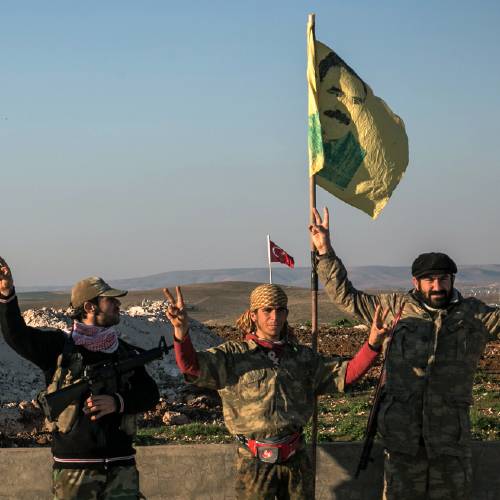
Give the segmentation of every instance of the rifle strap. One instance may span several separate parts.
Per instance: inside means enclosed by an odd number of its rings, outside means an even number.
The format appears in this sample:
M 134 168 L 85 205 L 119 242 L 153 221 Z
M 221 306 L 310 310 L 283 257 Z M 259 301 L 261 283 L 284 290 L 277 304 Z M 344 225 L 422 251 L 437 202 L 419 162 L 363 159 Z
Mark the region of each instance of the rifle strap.
M 396 327 L 401 318 L 404 307 L 404 301 L 400 309 L 394 318 L 386 346 L 380 375 L 375 392 L 374 400 L 370 412 L 365 433 L 365 438 L 361 454 L 355 474 L 355 478 L 358 478 L 361 471 L 366 469 L 369 461 L 372 447 L 376 432 L 377 420 L 377 416 L 380 405 L 380 401 L 383 394 L 382 392 L 386 381 L 386 363 L 393 338 Z
M 403 302 L 400 309 L 394 318 L 391 330 L 391 336 L 393 336 L 395 331 L 396 327 L 400 320 L 403 312 L 404 307 L 404 303 Z
M 404 301 L 394 319 L 391 328 L 388 341 L 386 347 L 382 364 L 382 371 L 380 377 L 382 387 L 385 384 L 386 372 L 386 364 L 389 353 L 392 343 L 397 325 L 401 318 L 403 312 L 404 306 Z
M 400 308 L 398 312 L 394 318 L 390 329 L 389 340 L 386 351 L 385 358 L 387 355 L 388 351 L 393 339 L 394 333 L 402 315 L 404 307 L 404 303 L 403 303 Z

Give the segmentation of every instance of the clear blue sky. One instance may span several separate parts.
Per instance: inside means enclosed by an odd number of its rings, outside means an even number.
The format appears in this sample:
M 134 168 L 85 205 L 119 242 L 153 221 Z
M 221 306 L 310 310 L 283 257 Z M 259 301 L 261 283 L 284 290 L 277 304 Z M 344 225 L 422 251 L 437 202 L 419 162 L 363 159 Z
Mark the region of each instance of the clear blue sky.
M 410 142 L 410 167 L 391 200 L 377 221 L 321 191 L 318 204 L 331 207 L 335 248 L 347 264 L 409 265 L 416 254 L 433 249 L 447 251 L 461 264 L 500 263 L 499 199 L 500 9 L 498 2 L 426 1 L 329 1 L 315 2 L 148 1 L 30 2 L 3 1 L 0 5 L 0 203 L 0 253 L 11 263 L 19 285 L 65 284 L 94 273 L 110 278 L 139 276 L 168 270 L 265 266 L 265 236 L 267 232 L 303 266 L 308 263 L 305 37 L 307 13 L 316 12 L 317 38 L 335 49 L 405 121 Z

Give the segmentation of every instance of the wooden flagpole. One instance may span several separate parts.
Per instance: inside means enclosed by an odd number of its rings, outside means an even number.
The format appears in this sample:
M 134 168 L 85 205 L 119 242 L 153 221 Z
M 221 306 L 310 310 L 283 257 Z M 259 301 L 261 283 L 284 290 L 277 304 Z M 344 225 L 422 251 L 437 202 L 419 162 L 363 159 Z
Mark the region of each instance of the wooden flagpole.
M 311 328 L 312 346 L 313 352 L 317 353 L 318 335 L 318 277 L 316 267 L 316 251 L 311 243 Z M 316 472 L 317 468 L 316 466 L 318 423 L 318 404 L 317 397 L 314 398 L 312 421 L 311 438 L 312 445 L 311 450 L 311 456 L 315 485 Z M 315 176 L 310 176 L 310 202 L 311 214 L 313 208 L 316 208 L 316 183 Z M 311 220 L 311 224 L 315 221 Z
M 316 267 L 316 252 L 313 244 L 311 240 L 311 326 L 312 348 L 315 353 L 317 352 L 318 334 L 318 277 Z M 316 488 L 317 454 L 318 415 L 318 410 L 317 397 L 315 397 L 313 407 L 311 441 L 311 456 L 313 472 L 313 499 L 315 498 Z M 314 224 L 313 211 L 316 206 L 316 175 L 310 176 L 310 184 L 309 188 L 310 194 L 310 223 Z M 311 23 L 314 34 L 315 26 L 315 14 L 309 14 L 308 22 Z

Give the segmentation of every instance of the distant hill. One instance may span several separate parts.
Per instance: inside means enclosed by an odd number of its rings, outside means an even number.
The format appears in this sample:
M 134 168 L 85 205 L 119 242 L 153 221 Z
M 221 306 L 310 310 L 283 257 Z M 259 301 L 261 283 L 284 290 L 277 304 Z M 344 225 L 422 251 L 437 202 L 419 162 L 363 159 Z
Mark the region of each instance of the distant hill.
M 267 282 L 269 278 L 269 272 L 267 268 L 237 268 L 233 269 L 172 271 L 142 277 L 110 280 L 110 284 L 116 287 L 131 290 L 145 290 L 159 288 L 166 286 L 234 281 L 243 282 Z M 409 266 L 355 266 L 348 269 L 350 279 L 357 288 L 362 289 L 406 290 L 411 288 L 411 278 Z M 457 287 L 470 286 L 500 286 L 500 264 L 492 265 L 472 265 L 460 266 L 457 278 Z M 305 267 L 292 269 L 275 266 L 273 270 L 273 281 L 287 286 L 308 287 L 310 282 L 310 269 Z M 68 290 L 72 285 L 55 286 L 19 287 L 19 291 L 45 291 Z

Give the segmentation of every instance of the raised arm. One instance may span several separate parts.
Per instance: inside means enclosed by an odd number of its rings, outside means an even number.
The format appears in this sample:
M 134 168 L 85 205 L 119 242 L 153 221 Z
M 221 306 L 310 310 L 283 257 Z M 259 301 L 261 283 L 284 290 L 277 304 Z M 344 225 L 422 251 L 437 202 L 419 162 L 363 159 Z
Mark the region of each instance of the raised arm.
M 0 328 L 7 344 L 21 356 L 35 364 L 45 371 L 53 369 L 56 363 L 57 357 L 62 351 L 65 343 L 65 334 L 60 331 L 49 333 L 27 326 L 21 314 L 15 292 L 14 283 L 11 271 L 5 260 L 0 257 Z
M 217 347 L 201 352 L 197 352 L 192 344 L 189 334 L 189 318 L 185 308 L 183 296 L 180 287 L 176 287 L 176 292 L 177 298 L 175 299 L 168 289 L 162 289 L 168 303 L 166 314 L 174 329 L 174 348 L 176 360 L 179 369 L 188 382 L 204 387 L 215 389 L 221 389 L 227 384 L 229 356 L 223 349 Z
M 388 294 L 372 295 L 356 289 L 349 280 L 345 266 L 335 253 L 332 246 L 330 237 L 329 214 L 328 210 L 325 206 L 323 219 L 315 208 L 313 214 L 314 223 L 309 226 L 311 240 L 317 252 L 318 257 L 317 264 L 317 269 L 320 280 L 323 284 L 327 293 L 332 301 L 347 313 L 359 317 L 365 324 L 371 324 L 375 313 L 376 308 L 379 304 L 385 309 L 389 309 L 389 315 L 394 317 L 400 302 L 400 294 Z
M 382 311 L 381 307 L 377 306 L 372 324 L 370 329 L 369 338 L 358 351 L 351 361 L 349 361 L 346 374 L 345 384 L 348 385 L 352 384 L 365 375 L 375 361 L 382 348 L 383 341 L 393 326 L 385 322 L 388 315 L 388 310 Z
M 341 361 L 337 358 L 331 359 L 320 357 L 318 365 L 316 394 L 321 394 L 337 392 L 343 392 L 346 386 L 355 382 L 365 374 L 373 364 L 382 348 L 383 341 L 391 328 L 391 324 L 385 323 L 389 310 L 382 311 L 381 307 L 377 306 L 368 339 L 358 351 L 354 357 L 348 361 Z

